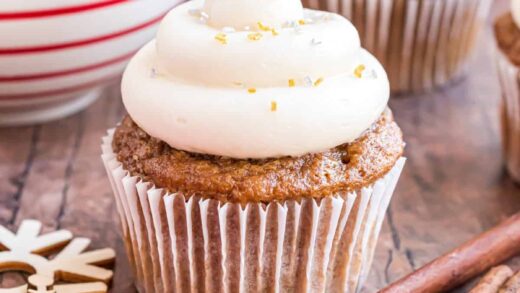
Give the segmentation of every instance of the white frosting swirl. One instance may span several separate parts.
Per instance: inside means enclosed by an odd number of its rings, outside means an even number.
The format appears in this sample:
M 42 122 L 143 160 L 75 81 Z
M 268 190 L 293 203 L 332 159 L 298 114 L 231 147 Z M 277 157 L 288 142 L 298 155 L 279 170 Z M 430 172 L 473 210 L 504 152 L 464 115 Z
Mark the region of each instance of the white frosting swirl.
M 239 28 L 246 26 L 256 26 L 258 21 L 268 21 L 272 25 L 280 25 L 289 20 L 298 20 L 303 18 L 303 8 L 300 0 L 245 0 L 241 1 L 233 0 L 206 0 L 203 7 L 204 12 L 209 16 L 208 23 L 213 26 L 218 27 L 232 26 Z
M 512 0 L 511 3 L 511 7 L 513 19 L 517 27 L 520 28 L 520 0 Z
M 284 156 L 298 156 L 306 153 L 322 151 L 354 140 L 375 122 L 386 107 L 389 96 L 389 85 L 385 71 L 375 58 L 361 48 L 358 33 L 349 21 L 338 15 L 302 9 L 300 0 L 206 0 L 205 5 L 197 0 L 176 7 L 163 21 L 156 40 L 144 47 L 131 61 L 124 75 L 122 89 L 124 103 L 132 119 L 149 134 L 166 142 L 174 148 L 194 152 L 238 158 L 262 158 Z M 361 79 L 353 73 L 360 65 L 366 67 Z M 195 8 L 203 8 L 202 21 L 192 13 Z M 262 33 L 260 40 L 251 40 L 248 35 Z M 224 31 L 225 37 L 219 41 L 214 38 Z M 243 25 L 251 26 L 251 31 L 243 31 Z M 302 25 L 295 25 L 293 21 L 301 19 Z M 282 24 L 291 21 L 288 26 Z

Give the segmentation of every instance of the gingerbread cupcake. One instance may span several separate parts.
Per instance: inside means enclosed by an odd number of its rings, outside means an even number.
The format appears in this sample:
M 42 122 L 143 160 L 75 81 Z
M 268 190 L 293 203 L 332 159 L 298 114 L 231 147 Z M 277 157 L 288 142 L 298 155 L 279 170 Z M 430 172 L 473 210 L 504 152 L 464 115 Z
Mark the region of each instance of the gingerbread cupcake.
M 163 21 L 156 40 L 144 47 L 131 61 L 123 77 L 122 96 L 128 115 L 103 141 L 103 159 L 114 191 L 128 256 L 134 269 L 139 289 L 144 292 L 242 291 L 247 292 L 357 292 L 367 276 L 385 213 L 404 164 L 402 134 L 387 106 L 390 89 L 386 73 L 378 61 L 361 47 L 357 31 L 347 19 L 332 13 L 303 9 L 300 0 L 247 1 L 231 0 L 195 0 L 177 7 Z
M 501 117 L 503 152 L 507 169 L 514 180 L 520 183 L 520 86 L 519 81 L 520 55 L 520 1 L 512 0 L 511 10 L 497 18 L 494 25 L 495 37 L 497 46 L 496 51 L 496 58 L 502 93 Z
M 397 93 L 424 92 L 442 86 L 462 76 L 465 72 L 466 66 L 478 35 L 485 23 L 492 0 L 385 0 L 381 1 L 369 0 L 303 0 L 306 7 L 317 8 L 342 14 L 354 23 L 360 34 L 363 46 L 379 59 L 389 74 L 392 92 Z

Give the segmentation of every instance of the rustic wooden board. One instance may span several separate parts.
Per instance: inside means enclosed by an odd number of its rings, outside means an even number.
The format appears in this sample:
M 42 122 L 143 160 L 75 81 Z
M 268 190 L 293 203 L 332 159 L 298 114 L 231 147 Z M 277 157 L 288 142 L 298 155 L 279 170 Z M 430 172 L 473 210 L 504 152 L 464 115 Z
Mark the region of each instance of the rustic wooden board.
M 514 185 L 503 171 L 498 126 L 498 106 L 500 95 L 496 73 L 492 58 L 490 29 L 481 41 L 469 77 L 436 93 L 414 96 L 395 97 L 390 101 L 396 117 L 406 136 L 407 146 L 406 154 L 409 159 L 393 200 L 381 235 L 372 271 L 364 292 L 373 292 L 494 225 L 508 216 L 520 210 L 520 187 Z M 25 218 L 36 218 L 44 223 L 44 230 L 52 230 L 59 227 L 71 230 L 76 235 L 92 238 L 94 248 L 113 247 L 117 254 L 112 292 L 134 292 L 131 275 L 120 238 L 113 198 L 100 158 L 100 140 L 107 129 L 114 126 L 124 114 L 117 84 L 105 91 L 105 96 L 85 111 L 72 117 L 40 126 L 0 129 L 0 223 L 13 229 Z M 11 274 L 0 276 L 0 286 L 21 282 Z M 495 12 L 503 9 L 509 1 L 501 0 L 492 5 Z M 520 260 L 513 260 L 512 264 L 518 267 Z

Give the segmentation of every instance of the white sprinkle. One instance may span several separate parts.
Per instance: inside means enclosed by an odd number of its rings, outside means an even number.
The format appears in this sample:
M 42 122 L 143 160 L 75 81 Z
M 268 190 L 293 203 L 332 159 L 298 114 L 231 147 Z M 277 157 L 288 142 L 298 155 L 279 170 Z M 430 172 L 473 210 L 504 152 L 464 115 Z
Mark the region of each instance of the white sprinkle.
M 242 28 L 246 31 L 249 31 L 250 30 L 250 26 L 245 26 Z
M 201 10 L 199 9 L 190 9 L 189 12 L 190 15 L 196 17 L 200 17 L 201 15 Z
M 307 87 L 312 87 L 314 83 L 313 82 L 312 78 L 308 76 L 306 76 L 303 81 L 304 81 L 304 85 Z
M 320 12 L 314 12 L 310 14 L 310 18 L 314 21 L 319 20 L 321 17 L 322 19 L 322 17 L 324 13 Z
M 333 14 L 329 13 L 323 13 L 321 16 L 322 21 L 328 21 L 333 19 Z
M 223 27 L 222 30 L 222 32 L 227 33 L 234 33 L 235 31 L 236 30 L 232 27 L 226 26 L 228 27 Z
M 202 24 L 206 24 L 209 18 L 209 15 L 206 13 L 202 11 L 200 12 L 200 16 L 199 20 Z
M 283 27 L 290 28 L 294 28 L 298 26 L 298 23 L 295 21 L 288 21 L 284 23 L 283 26 Z
M 308 24 L 313 23 L 313 19 L 309 18 L 305 18 L 304 20 L 306 24 Z
M 243 88 L 244 86 L 244 84 L 240 82 L 233 82 L 234 85 L 238 87 Z
M 315 38 L 312 38 L 311 43 L 311 44 L 315 46 L 318 45 L 322 44 L 322 41 Z

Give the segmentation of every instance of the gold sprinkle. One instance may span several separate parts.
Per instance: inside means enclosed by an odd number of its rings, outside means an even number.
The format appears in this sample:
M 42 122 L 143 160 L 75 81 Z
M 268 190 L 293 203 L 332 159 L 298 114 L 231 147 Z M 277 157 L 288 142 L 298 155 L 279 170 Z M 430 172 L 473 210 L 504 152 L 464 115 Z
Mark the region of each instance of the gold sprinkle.
M 222 44 L 227 44 L 227 35 L 223 33 L 218 33 L 215 37 L 216 40 Z
M 296 84 L 294 79 L 289 79 L 288 82 L 289 87 L 295 87 L 295 83 Z
M 248 91 L 251 95 L 252 94 L 256 93 L 256 88 L 249 88 Z
M 354 69 L 354 73 L 355 77 L 360 78 L 362 77 L 362 74 L 365 69 L 366 69 L 364 65 L 362 64 L 358 66 L 357 66 L 355 70 Z
M 247 36 L 249 40 L 253 41 L 257 41 L 261 39 L 263 35 L 262 34 L 257 32 L 258 33 L 251 33 L 247 35 L 249 36 Z
M 269 26 L 265 25 L 261 22 L 258 22 L 257 24 L 260 30 L 265 31 L 269 31 L 272 29 Z
M 271 101 L 271 112 L 273 112 L 277 111 L 277 102 L 275 101 Z
M 316 87 L 320 85 L 323 81 L 324 79 L 320 77 L 321 78 L 319 78 L 314 82 L 314 86 Z
M 279 35 L 279 32 L 274 28 L 270 30 L 272 31 L 271 32 L 273 36 L 275 36 Z
M 301 25 L 305 25 L 306 23 L 307 22 L 303 19 L 299 19 L 301 20 L 298 20 L 298 24 Z

